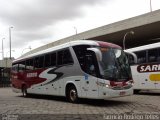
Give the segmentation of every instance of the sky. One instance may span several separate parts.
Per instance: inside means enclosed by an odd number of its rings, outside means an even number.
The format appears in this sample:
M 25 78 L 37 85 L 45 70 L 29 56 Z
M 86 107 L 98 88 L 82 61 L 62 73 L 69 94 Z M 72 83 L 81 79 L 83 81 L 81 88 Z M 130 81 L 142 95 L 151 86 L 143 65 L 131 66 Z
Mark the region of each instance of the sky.
M 29 47 L 33 49 L 52 42 L 75 34 L 77 29 L 77 33 L 79 33 L 99 27 L 105 25 L 136 16 L 150 12 L 150 0 L 0 0 L 0 59 L 2 59 L 2 39 L 5 38 L 3 41 L 4 49 L 4 56 L 9 58 L 9 27 L 14 27 L 11 29 L 12 51 L 12 57 L 18 58 L 19 57 L 30 50 Z M 152 10 L 154 11 L 160 9 L 160 0 L 151 0 L 152 4 Z

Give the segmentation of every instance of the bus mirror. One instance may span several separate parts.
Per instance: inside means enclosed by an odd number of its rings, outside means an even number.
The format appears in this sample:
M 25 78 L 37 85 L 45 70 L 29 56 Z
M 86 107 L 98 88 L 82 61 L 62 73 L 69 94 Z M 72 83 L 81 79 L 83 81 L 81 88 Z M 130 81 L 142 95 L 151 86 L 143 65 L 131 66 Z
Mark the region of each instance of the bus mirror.
M 87 48 L 87 50 L 92 51 L 96 54 L 96 57 L 98 61 L 102 61 L 102 55 L 101 51 L 97 48 Z
M 128 55 L 126 56 L 132 56 L 133 57 L 133 61 L 135 65 L 137 62 L 137 58 L 136 54 L 131 52 L 126 51 L 124 52 Z

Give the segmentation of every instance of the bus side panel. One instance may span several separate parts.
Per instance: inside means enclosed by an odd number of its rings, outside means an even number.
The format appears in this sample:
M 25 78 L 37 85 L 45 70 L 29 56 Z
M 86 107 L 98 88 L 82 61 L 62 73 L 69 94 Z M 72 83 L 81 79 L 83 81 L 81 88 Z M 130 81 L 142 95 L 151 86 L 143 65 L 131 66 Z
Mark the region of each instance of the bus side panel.
M 16 72 L 12 72 L 11 81 L 12 86 L 13 88 L 21 90 L 22 84 L 24 83 L 23 79 L 20 79 L 18 73 Z
M 156 89 L 155 86 L 155 81 L 151 81 L 149 77 L 150 75 L 151 74 L 153 73 L 148 73 L 149 72 L 145 73 L 140 73 L 137 71 L 137 67 L 139 66 L 135 65 L 132 65 L 134 66 L 131 66 L 132 75 L 134 82 L 134 89 L 140 89 L 138 90 L 143 89 Z
M 55 67 L 51 68 L 45 69 L 40 73 L 38 74 L 37 78 L 33 79 L 35 78 L 31 78 L 31 80 L 35 82 L 41 80 L 45 80 L 40 82 L 39 82 L 36 84 L 32 84 L 30 88 L 28 89 L 27 90 L 28 93 L 39 94 L 49 94 L 49 90 L 53 91 L 53 92 L 55 95 L 59 93 L 59 81 L 56 81 L 53 85 L 51 81 L 52 81 L 58 76 L 55 74 L 50 74 L 50 71 L 52 71 L 56 69 Z
M 80 94 L 80 82 L 75 82 L 79 80 L 80 80 L 78 76 L 82 76 L 82 74 L 78 68 L 77 70 L 77 66 L 73 64 L 74 65 L 67 65 L 51 68 L 49 68 L 42 72 L 38 77 L 42 79 L 42 78 L 47 80 L 41 83 L 32 85 L 27 91 L 30 93 L 39 94 L 56 95 L 65 96 L 65 86 L 68 81 L 71 81 L 75 83 L 77 88 L 78 94 Z
M 43 78 L 40 78 L 38 77 L 40 73 L 44 71 L 44 69 L 40 69 L 38 70 L 34 70 L 24 71 L 20 71 L 17 73 L 12 72 L 12 87 L 17 88 L 15 89 L 19 89 L 21 90 L 23 86 L 23 84 L 26 88 L 30 88 L 32 85 L 41 83 L 45 81 L 47 79 Z

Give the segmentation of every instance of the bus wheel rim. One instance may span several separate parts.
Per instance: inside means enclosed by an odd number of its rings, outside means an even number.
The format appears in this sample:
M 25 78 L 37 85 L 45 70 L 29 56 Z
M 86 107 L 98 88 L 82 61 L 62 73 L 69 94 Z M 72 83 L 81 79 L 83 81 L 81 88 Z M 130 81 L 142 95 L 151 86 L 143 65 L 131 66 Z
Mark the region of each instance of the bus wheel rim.
M 77 97 L 77 95 L 76 90 L 72 89 L 70 92 L 70 97 L 71 101 L 75 101 Z

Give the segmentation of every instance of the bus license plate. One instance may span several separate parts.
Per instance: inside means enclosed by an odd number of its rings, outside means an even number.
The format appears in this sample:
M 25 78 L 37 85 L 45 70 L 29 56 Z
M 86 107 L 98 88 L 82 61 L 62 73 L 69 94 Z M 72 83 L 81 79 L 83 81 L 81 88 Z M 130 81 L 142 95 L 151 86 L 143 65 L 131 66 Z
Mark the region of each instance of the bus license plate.
M 121 96 L 122 96 L 126 94 L 126 93 L 127 92 L 123 91 L 118 94 Z

